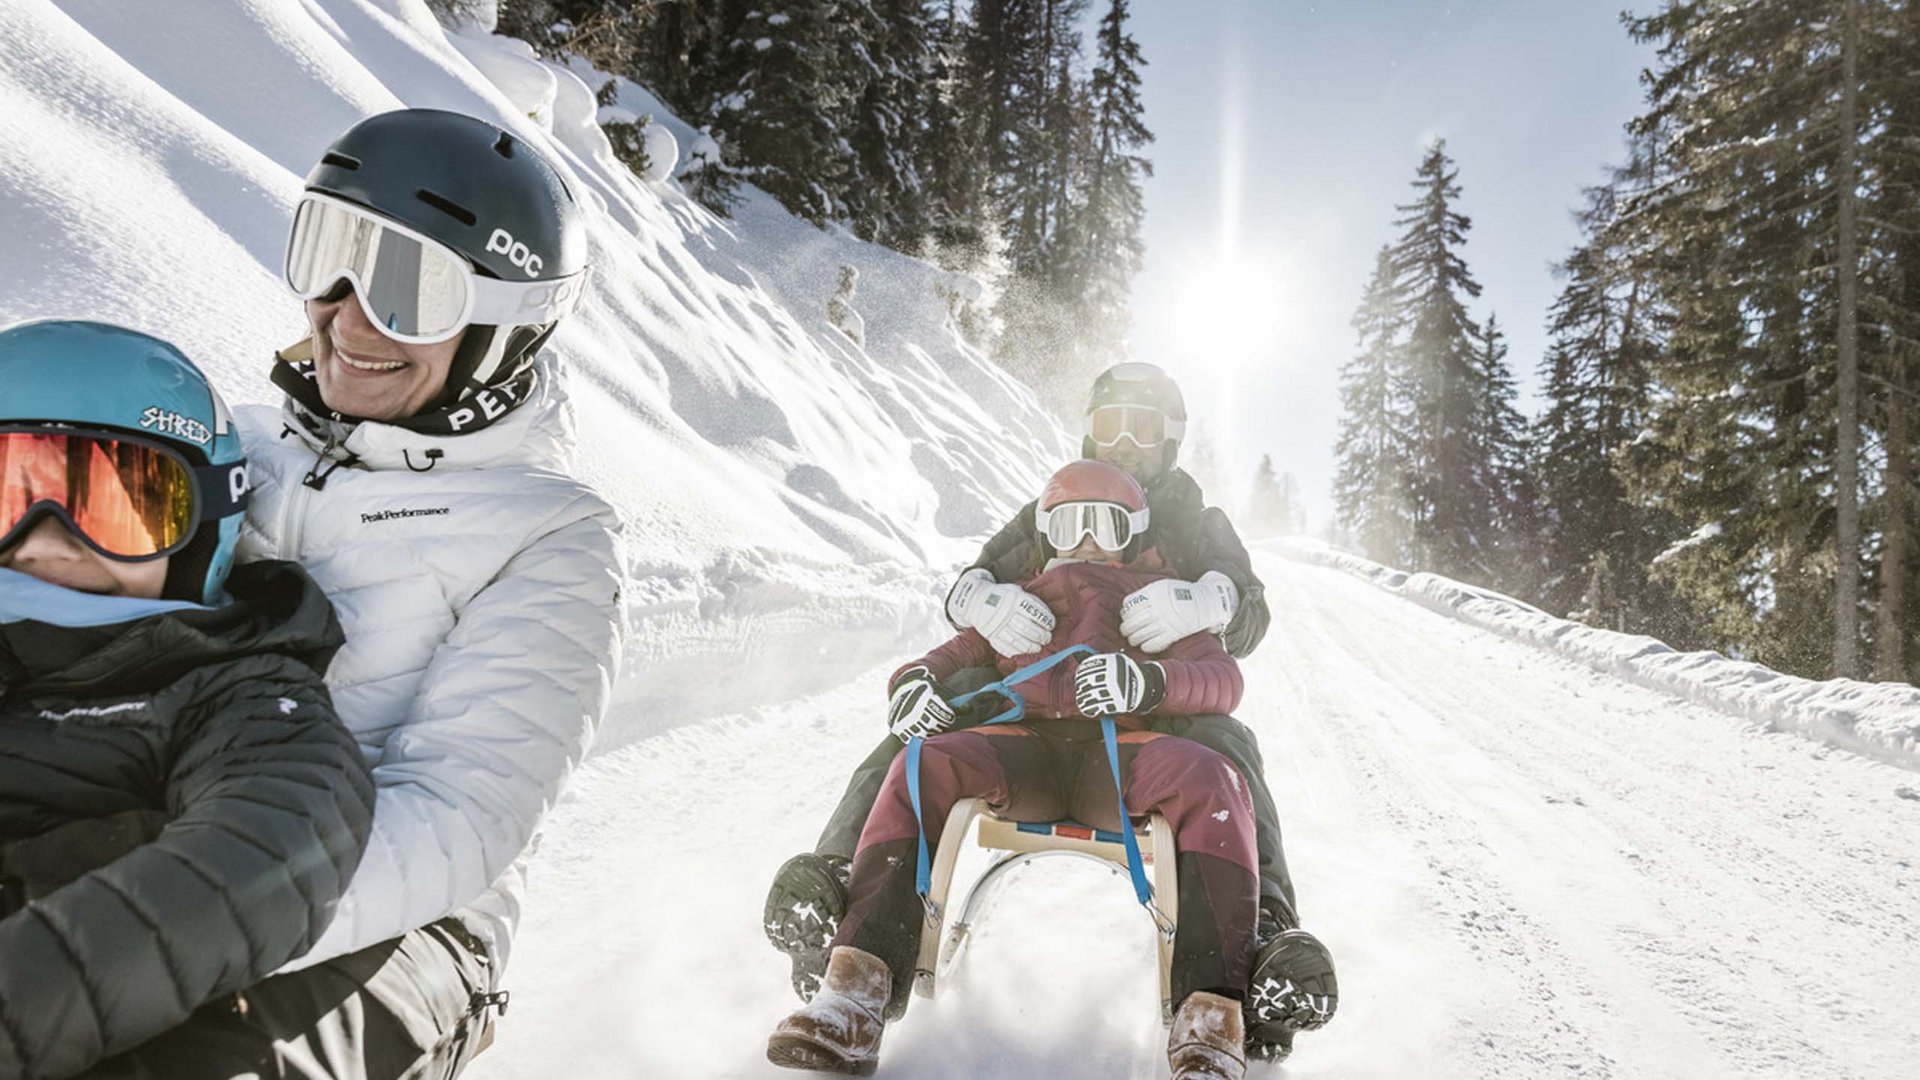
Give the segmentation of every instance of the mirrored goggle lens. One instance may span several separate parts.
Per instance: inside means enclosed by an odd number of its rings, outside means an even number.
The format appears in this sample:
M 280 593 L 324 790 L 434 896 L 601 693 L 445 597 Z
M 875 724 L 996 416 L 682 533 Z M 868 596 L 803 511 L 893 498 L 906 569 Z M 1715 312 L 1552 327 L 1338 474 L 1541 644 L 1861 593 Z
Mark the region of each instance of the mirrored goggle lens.
M 1091 416 L 1091 437 L 1098 446 L 1113 446 L 1124 436 L 1141 448 L 1149 448 L 1159 445 L 1165 438 L 1165 417 L 1159 410 L 1134 406 L 1108 406 L 1094 410 Z
M 186 463 L 163 451 L 143 444 L 102 437 L 40 432 L 0 432 L 0 539 L 12 543 L 32 508 L 49 503 L 65 512 L 77 528 L 101 550 L 121 557 L 140 558 L 163 554 L 188 540 L 194 519 L 193 480 Z
M 1126 509 L 1116 504 L 1102 503 L 1069 503 L 1053 508 L 1047 517 L 1047 537 L 1056 551 L 1067 551 L 1077 546 L 1083 537 L 1091 535 L 1098 546 L 1107 551 L 1118 551 L 1125 548 L 1132 538 L 1131 523 Z
M 424 342 L 446 339 L 466 325 L 470 310 L 471 280 L 469 268 L 458 256 L 438 245 L 413 237 L 369 216 L 339 204 L 308 197 L 297 208 L 287 256 L 286 281 L 298 295 L 307 300 L 328 293 L 343 278 L 350 279 L 371 321 L 398 339 Z

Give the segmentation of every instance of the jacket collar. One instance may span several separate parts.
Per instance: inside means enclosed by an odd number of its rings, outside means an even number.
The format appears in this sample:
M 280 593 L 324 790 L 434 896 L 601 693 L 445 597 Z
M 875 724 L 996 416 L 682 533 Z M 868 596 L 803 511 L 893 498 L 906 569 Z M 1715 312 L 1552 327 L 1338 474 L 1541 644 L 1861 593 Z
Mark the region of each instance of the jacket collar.
M 91 594 L 47 583 L 15 570 L 0 568 L 0 624 L 33 621 L 64 627 L 92 627 L 127 622 L 153 615 L 192 610 L 210 610 L 201 605 L 180 601 L 153 600 Z
M 0 696 L 20 688 L 83 694 L 146 691 L 172 683 L 198 667 L 246 655 L 273 653 L 295 656 L 322 672 L 344 639 L 330 603 L 312 578 L 293 563 L 263 560 L 235 567 L 227 587 L 235 602 L 214 609 L 185 603 L 164 611 L 146 611 L 124 621 L 69 624 L 52 621 L 53 612 L 40 612 L 25 620 L 0 623 Z
M 277 354 L 272 380 L 286 392 L 281 414 L 286 427 L 314 453 L 343 465 L 378 471 L 456 471 L 512 464 L 529 465 L 569 471 L 572 461 L 571 409 L 552 366 L 540 361 L 504 387 L 483 392 L 463 402 L 463 410 L 435 418 L 433 422 L 395 423 L 348 418 L 326 410 L 313 379 L 310 342 L 303 342 Z

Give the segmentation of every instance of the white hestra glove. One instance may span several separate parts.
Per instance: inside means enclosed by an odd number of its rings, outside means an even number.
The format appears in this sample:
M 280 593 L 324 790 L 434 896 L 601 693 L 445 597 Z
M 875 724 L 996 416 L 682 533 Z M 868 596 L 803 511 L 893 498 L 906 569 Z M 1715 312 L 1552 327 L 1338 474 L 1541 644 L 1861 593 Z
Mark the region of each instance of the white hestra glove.
M 1238 590 L 1231 580 L 1218 571 L 1209 571 L 1194 583 L 1171 578 L 1155 581 L 1130 594 L 1122 604 L 1121 630 L 1131 645 L 1150 653 L 1162 652 L 1181 639 L 1199 632 L 1221 632 L 1231 622 L 1239 602 Z
M 917 667 L 901 674 L 890 697 L 888 713 L 890 731 L 904 743 L 916 736 L 927 737 L 947 729 L 954 723 L 955 715 L 951 707 L 940 696 L 937 685 L 924 667 Z
M 1149 662 L 1143 665 L 1122 653 L 1103 653 L 1085 657 L 1075 668 L 1075 705 L 1084 716 L 1095 718 L 1114 714 L 1146 712 L 1159 704 L 1165 697 L 1165 675 L 1159 664 Z
M 1016 585 L 996 583 L 988 571 L 976 568 L 963 574 L 949 593 L 946 606 L 949 618 L 956 627 L 976 629 L 1000 656 L 1013 657 L 1039 652 L 1051 641 L 1056 619 L 1045 603 Z

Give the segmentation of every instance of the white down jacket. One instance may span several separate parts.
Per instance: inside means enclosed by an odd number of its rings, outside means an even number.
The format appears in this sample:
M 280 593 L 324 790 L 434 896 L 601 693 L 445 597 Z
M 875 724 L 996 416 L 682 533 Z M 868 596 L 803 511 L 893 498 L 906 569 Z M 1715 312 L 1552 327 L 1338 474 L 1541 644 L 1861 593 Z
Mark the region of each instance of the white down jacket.
M 523 891 L 524 859 L 537 828 L 584 754 L 607 701 L 618 663 L 620 566 L 616 514 L 592 489 L 568 475 L 572 431 L 557 380 L 544 370 L 531 399 L 490 426 L 456 435 L 425 435 L 387 424 L 340 425 L 315 417 L 290 400 L 282 410 L 247 408 L 238 416 L 255 487 L 240 543 L 240 559 L 295 559 L 309 570 L 338 608 L 348 639 L 326 674 L 336 705 L 371 766 L 377 791 L 373 831 L 366 853 L 329 927 L 311 951 L 282 970 L 301 968 L 382 942 L 454 913 L 489 946 L 496 980 L 504 964 Z

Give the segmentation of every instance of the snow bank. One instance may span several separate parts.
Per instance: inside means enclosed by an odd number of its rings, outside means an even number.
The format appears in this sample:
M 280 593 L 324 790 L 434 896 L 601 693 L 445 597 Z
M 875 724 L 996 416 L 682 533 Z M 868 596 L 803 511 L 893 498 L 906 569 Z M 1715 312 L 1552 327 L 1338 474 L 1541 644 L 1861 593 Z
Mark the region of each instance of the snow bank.
M 710 215 L 671 183 L 642 183 L 617 161 L 596 122 L 600 73 L 540 62 L 525 45 L 473 28 L 449 35 L 419 0 L 187 0 L 167 5 L 61 0 L 0 10 L 0 321 L 63 316 L 118 321 L 179 342 L 237 404 L 278 400 L 266 378 L 271 352 L 303 334 L 301 309 L 278 279 L 283 242 L 302 178 L 331 139 L 361 117 L 406 105 L 455 109 L 493 121 L 542 146 L 590 201 L 594 288 L 549 347 L 569 381 L 581 435 L 581 472 L 607 492 L 629 522 L 632 579 L 626 593 L 634 626 L 622 707 L 599 749 L 702 715 L 832 685 L 871 662 L 871 651 L 937 633 L 939 582 L 1072 448 L 1029 394 L 962 338 L 948 309 L 953 274 L 795 219 L 751 187 L 731 221 Z M 827 316 L 845 265 L 858 269 L 865 336 L 857 344 Z M 638 87 L 623 83 L 618 104 L 689 147 L 697 135 Z
M 1715 652 L 1680 652 L 1653 638 L 1597 629 L 1551 615 L 1510 597 L 1431 574 L 1398 571 L 1310 540 L 1293 538 L 1266 545 L 1289 558 L 1339 569 L 1440 613 L 1585 664 L 1590 668 L 1776 729 L 1791 731 L 1849 752 L 1920 771 L 1920 688 L 1904 683 L 1870 683 L 1841 679 L 1817 681 L 1782 674 L 1754 663 L 1731 660 Z

